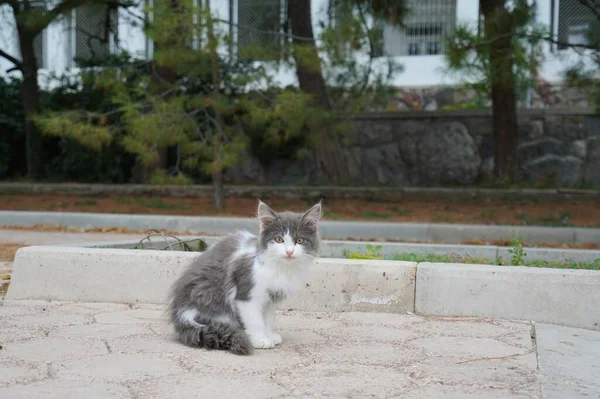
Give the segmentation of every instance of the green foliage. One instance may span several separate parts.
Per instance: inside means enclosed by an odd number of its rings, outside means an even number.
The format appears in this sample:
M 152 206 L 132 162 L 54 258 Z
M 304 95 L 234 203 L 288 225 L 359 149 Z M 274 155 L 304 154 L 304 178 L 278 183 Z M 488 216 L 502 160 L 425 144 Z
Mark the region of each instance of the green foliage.
M 477 95 L 473 107 L 478 108 L 484 107 L 489 101 L 492 82 L 507 77 L 506 71 L 495 71 L 490 62 L 490 51 L 494 42 L 505 38 L 505 32 L 511 32 L 510 41 L 511 52 L 503 56 L 512 58 L 514 79 L 517 93 L 523 94 L 533 83 L 533 74 L 543 60 L 543 55 L 540 46 L 544 38 L 548 36 L 547 28 L 536 23 L 535 7 L 530 7 L 525 0 L 514 1 L 514 7 L 499 13 L 486 22 L 482 21 L 477 25 L 458 25 L 451 36 L 446 38 L 446 48 L 445 59 L 447 72 L 459 77 L 467 88 L 473 89 Z M 484 34 L 480 34 L 484 24 L 488 27 L 489 31 Z
M 385 56 L 383 46 L 383 29 L 385 21 L 400 24 L 406 12 L 404 1 L 375 1 L 337 0 L 332 2 L 329 12 L 329 22 L 324 28 L 319 38 L 322 45 L 319 51 L 321 55 L 325 80 L 333 89 L 329 99 L 334 109 L 346 112 L 357 112 L 366 110 L 377 98 L 391 98 L 392 93 L 388 87 L 395 74 L 402 72 L 403 68 L 391 57 Z
M 191 184 L 192 180 L 187 176 L 181 173 L 177 173 L 173 175 L 169 175 L 163 169 L 159 169 L 154 171 L 150 178 L 150 183 L 157 186 L 172 185 L 184 185 Z
M 523 248 L 523 243 L 522 238 L 517 233 L 510 241 L 512 247 L 507 251 L 512 255 L 511 261 L 513 266 L 522 265 L 526 256 L 526 254 Z
M 24 147 L 25 149 L 24 116 L 20 93 L 20 80 L 14 79 L 6 80 L 0 79 L 0 112 L 0 178 L 8 176 L 11 171 L 24 174 L 25 171 Z
M 357 251 L 351 253 L 347 253 L 343 255 L 349 259 L 356 259 L 377 260 L 382 260 L 385 258 L 380 253 L 382 246 L 378 245 L 379 246 L 375 246 L 368 244 L 366 246 L 367 250 L 365 252 Z

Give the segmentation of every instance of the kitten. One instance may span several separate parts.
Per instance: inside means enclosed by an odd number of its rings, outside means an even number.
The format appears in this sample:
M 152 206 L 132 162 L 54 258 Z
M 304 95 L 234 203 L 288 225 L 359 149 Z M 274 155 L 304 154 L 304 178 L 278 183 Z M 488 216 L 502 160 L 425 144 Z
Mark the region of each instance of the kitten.
M 260 200 L 258 207 L 259 231 L 258 237 L 242 230 L 229 235 L 207 249 L 180 277 L 172 287 L 169 309 L 169 316 L 181 341 L 186 345 L 214 349 L 223 349 L 242 355 L 253 353 L 253 348 L 273 348 L 282 342 L 281 336 L 272 330 L 274 313 L 277 303 L 304 285 L 307 269 L 316 259 L 320 243 L 318 224 L 322 214 L 321 203 L 316 204 L 303 214 L 288 212 L 277 213 Z

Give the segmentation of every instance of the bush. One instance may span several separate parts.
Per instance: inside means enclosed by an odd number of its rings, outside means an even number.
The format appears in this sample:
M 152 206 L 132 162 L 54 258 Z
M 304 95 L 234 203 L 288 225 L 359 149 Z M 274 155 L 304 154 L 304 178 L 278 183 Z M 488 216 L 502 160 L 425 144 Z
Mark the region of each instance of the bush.
M 0 78 L 0 106 L 0 178 L 4 178 L 25 175 L 26 171 L 25 148 L 24 115 L 20 93 L 20 80 L 16 79 L 5 80 Z

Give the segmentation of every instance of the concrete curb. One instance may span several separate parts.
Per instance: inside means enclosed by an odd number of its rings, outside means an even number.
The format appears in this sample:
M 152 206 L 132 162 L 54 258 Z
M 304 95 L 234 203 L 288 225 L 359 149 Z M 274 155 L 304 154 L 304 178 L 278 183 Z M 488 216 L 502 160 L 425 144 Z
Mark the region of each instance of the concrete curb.
M 419 199 L 467 200 L 538 201 L 596 201 L 600 199 L 600 190 L 558 189 L 498 189 L 476 188 L 437 188 L 415 187 L 348 187 L 326 186 L 255 186 L 225 185 L 225 196 L 234 197 L 268 198 L 275 196 L 290 198 L 356 198 L 376 200 Z M 158 186 L 135 184 L 119 185 L 115 184 L 45 183 L 0 183 L 0 192 L 11 194 L 47 193 L 69 195 L 84 195 L 88 196 L 114 194 L 121 195 L 145 195 L 187 197 L 212 197 L 212 189 L 211 185 Z
M 371 239 L 376 238 L 408 241 L 435 242 L 454 244 L 470 240 L 499 240 L 513 238 L 517 233 L 527 242 L 537 242 L 569 244 L 579 244 L 587 242 L 600 242 L 600 228 L 549 227 L 527 226 L 490 225 L 436 224 L 336 221 L 325 220 L 320 223 L 321 236 L 333 239 Z M 189 231 L 195 233 L 208 233 L 214 235 L 226 234 L 237 229 L 256 231 L 256 218 L 215 217 L 203 217 L 160 215 L 107 214 L 87 213 L 10 211 L 0 211 L 0 226 L 18 225 L 23 226 L 34 226 L 40 224 L 65 225 L 84 228 L 101 227 L 122 227 L 134 230 L 166 229 L 173 231 Z
M 6 298 L 10 300 L 47 300 L 93 302 L 152 303 L 165 303 L 169 287 L 186 267 L 201 254 L 186 252 L 150 251 L 44 246 L 33 246 L 19 249 L 16 256 L 10 285 Z M 414 312 L 414 303 L 416 263 L 412 262 L 380 261 L 362 262 L 340 259 L 320 259 L 309 269 L 309 278 L 305 288 L 298 295 L 283 303 L 280 307 L 308 311 L 351 311 Z
M 323 258 L 310 268 L 307 285 L 299 294 L 281 307 L 309 311 L 345 311 L 414 312 L 427 316 L 467 316 L 530 320 L 596 330 L 600 330 L 600 275 L 598 271 L 508 267 L 481 265 L 416 263 L 410 262 L 334 259 Z M 28 299 L 70 301 L 144 303 L 164 303 L 168 288 L 185 267 L 197 257 L 199 253 L 99 248 L 44 246 L 21 248 L 17 253 L 7 299 L 22 300 Z
M 473 316 L 494 318 L 530 320 L 542 323 L 548 323 L 588 329 L 600 330 L 600 272 L 585 270 L 544 269 L 521 267 L 507 267 L 483 265 L 470 265 L 431 263 L 419 263 L 417 270 L 415 305 L 416 313 L 435 316 Z

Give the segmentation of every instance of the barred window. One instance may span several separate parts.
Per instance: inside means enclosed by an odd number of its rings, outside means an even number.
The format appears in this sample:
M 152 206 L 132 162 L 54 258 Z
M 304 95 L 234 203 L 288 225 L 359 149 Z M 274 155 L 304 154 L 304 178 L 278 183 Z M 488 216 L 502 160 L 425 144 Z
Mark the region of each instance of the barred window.
M 250 58 L 260 60 L 277 60 L 281 58 L 285 37 L 283 34 L 283 28 L 285 20 L 286 8 L 286 0 L 237 0 L 237 32 L 236 39 L 238 56 L 242 58 Z
M 558 3 L 558 34 L 559 50 L 567 48 L 569 44 L 576 44 L 585 45 L 590 44 L 589 35 L 596 19 L 594 13 L 584 4 L 577 0 L 560 0 Z M 590 6 L 598 8 L 600 5 L 594 4 L 594 1 L 590 0 Z
M 444 38 L 452 33 L 456 24 L 456 0 L 407 0 L 408 12 L 404 20 L 405 28 L 400 28 L 388 25 L 384 29 L 384 50 L 386 54 L 393 56 L 444 54 Z
M 75 30 L 74 39 L 75 45 L 74 57 L 84 60 L 99 59 L 107 56 L 111 53 L 112 45 L 111 41 L 116 44 L 117 38 L 117 10 L 105 4 L 88 3 L 79 7 L 74 11 L 75 22 L 73 26 Z
M 46 51 L 45 43 L 46 35 L 46 29 L 37 35 L 34 39 L 33 44 L 37 68 L 42 69 L 47 68 Z

